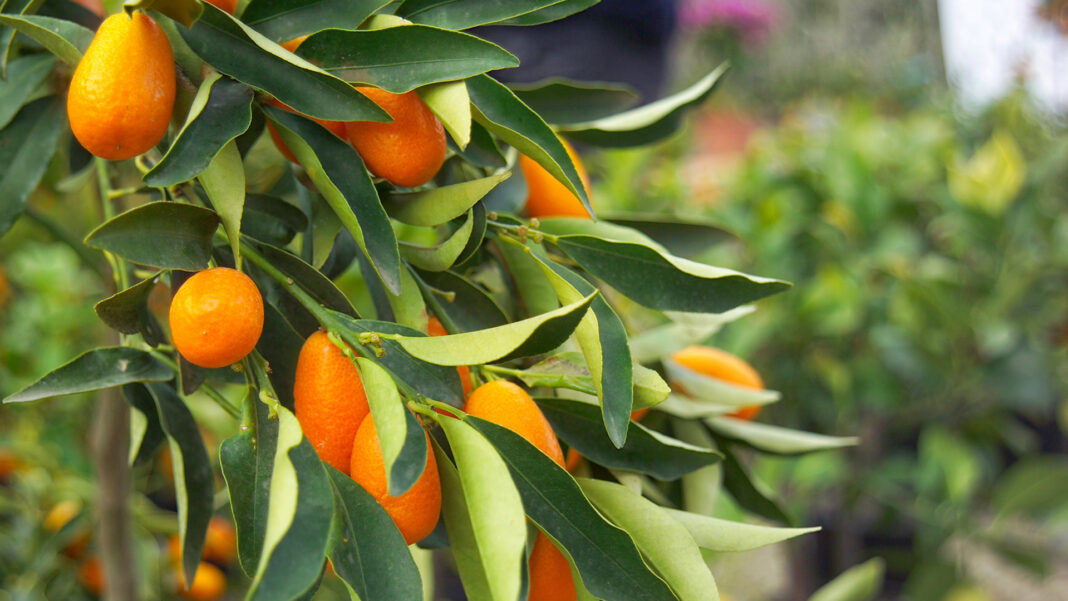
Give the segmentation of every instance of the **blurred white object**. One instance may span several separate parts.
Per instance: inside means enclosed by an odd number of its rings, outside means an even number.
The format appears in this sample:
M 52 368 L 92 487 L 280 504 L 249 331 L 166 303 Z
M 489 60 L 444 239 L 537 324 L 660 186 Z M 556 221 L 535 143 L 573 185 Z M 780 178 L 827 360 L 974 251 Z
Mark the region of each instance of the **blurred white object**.
M 1065 115 L 1068 111 L 1068 38 L 1059 33 L 1054 24 L 1039 17 L 1038 11 L 1044 0 L 939 0 L 940 20 L 947 74 L 964 107 L 976 109 L 1002 97 L 1012 89 L 1017 81 L 1021 81 L 1039 106 L 1050 112 Z

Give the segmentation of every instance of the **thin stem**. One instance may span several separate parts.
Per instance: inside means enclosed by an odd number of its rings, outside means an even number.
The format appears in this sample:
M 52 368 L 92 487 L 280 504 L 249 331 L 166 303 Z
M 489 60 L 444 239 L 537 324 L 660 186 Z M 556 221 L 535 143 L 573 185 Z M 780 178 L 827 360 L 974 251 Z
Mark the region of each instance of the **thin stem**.
M 240 409 L 227 399 L 218 391 L 206 383 L 202 383 L 200 389 L 232 417 L 236 419 L 241 419 L 242 417 Z

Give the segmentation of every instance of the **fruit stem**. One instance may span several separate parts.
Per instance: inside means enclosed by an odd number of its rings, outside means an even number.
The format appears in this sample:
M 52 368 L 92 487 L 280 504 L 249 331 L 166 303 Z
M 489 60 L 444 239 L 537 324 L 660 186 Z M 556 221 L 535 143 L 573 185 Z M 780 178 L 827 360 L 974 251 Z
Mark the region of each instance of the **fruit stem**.
M 253 373 L 255 382 L 259 390 L 258 398 L 262 402 L 269 408 L 269 416 L 274 419 L 277 415 L 277 410 L 280 405 L 279 398 L 268 376 L 269 364 L 258 351 L 254 350 L 246 359 L 247 366 Z
M 553 244 L 557 242 L 558 236 L 552 235 L 536 229 L 537 220 L 533 220 L 529 225 L 515 225 L 488 219 L 486 224 L 516 236 L 520 241 L 525 242 L 528 236 L 532 237 L 536 243 L 541 243 L 543 240 Z
M 111 201 L 111 194 L 112 190 L 107 169 L 109 164 L 105 159 L 95 158 L 95 164 L 101 204 L 105 220 L 111 220 L 115 214 Z M 108 251 L 103 251 L 106 259 L 111 267 L 117 288 L 120 292 L 128 287 L 128 275 L 126 271 L 125 261 Z M 125 335 L 121 335 L 121 339 L 125 340 Z

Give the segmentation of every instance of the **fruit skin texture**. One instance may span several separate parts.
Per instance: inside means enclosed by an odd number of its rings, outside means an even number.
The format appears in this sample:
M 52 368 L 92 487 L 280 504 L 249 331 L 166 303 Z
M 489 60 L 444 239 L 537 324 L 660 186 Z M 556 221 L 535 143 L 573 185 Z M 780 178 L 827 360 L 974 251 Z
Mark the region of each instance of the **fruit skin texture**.
M 457 370 L 459 374 L 465 398 L 471 394 L 472 390 L 472 385 L 470 375 L 470 371 L 468 366 L 458 366 Z M 428 323 L 427 334 L 431 336 L 441 336 L 448 335 L 447 331 L 438 319 L 433 316 L 429 316 Z
M 525 208 L 528 217 L 568 217 L 591 218 L 577 196 L 561 183 L 539 164 L 525 155 L 520 155 L 519 163 L 527 183 L 528 193 Z M 570 145 L 564 139 L 560 139 L 572 160 L 583 184 L 585 191 L 590 199 L 589 179 L 581 160 Z
M 179 568 L 175 568 L 178 573 L 178 595 L 191 601 L 214 601 L 220 598 L 225 592 L 227 584 L 225 574 L 216 566 L 206 562 L 200 562 L 191 585 L 187 589 L 183 584 L 184 579 Z
M 123 160 L 139 155 L 155 146 L 166 133 L 173 110 L 176 83 L 173 53 L 169 41 L 159 26 L 151 17 L 139 12 L 129 19 L 124 12 L 116 14 L 104 20 L 74 72 L 67 100 L 67 111 L 72 130 L 79 143 L 94 155 L 110 160 Z
M 285 158 L 294 163 L 300 163 L 297 159 L 272 123 L 268 121 L 267 126 L 268 131 L 275 145 Z M 344 122 L 334 121 L 328 121 L 312 118 L 311 119 L 330 131 L 340 138 L 346 139 L 346 131 Z M 276 99 L 272 99 L 266 102 L 273 106 L 295 113 L 293 109 Z
M 353 442 L 361 423 L 369 413 L 367 399 L 358 370 L 355 366 L 329 338 L 325 332 L 320 331 L 311 335 L 304 344 L 299 354 L 294 386 L 295 414 L 303 431 L 322 460 L 344 473 L 348 473 L 353 449 Z
M 368 169 L 375 175 L 383 178 L 398 186 L 411 187 L 419 186 L 431 180 L 443 164 L 446 155 L 447 145 L 444 129 L 441 123 L 414 91 L 403 94 L 394 94 L 374 87 L 355 87 L 391 115 L 394 121 L 390 123 L 360 121 L 346 122 L 346 133 L 351 144 L 363 159 Z
M 244 273 L 230 268 L 218 267 L 199 272 L 187 280 L 174 295 L 169 312 L 169 321 L 174 344 L 183 357 L 191 363 L 206 368 L 224 367 L 241 360 L 253 350 L 262 332 L 264 317 L 262 297 L 255 283 Z
M 237 0 L 206 0 L 207 2 L 232 15 L 235 14 L 238 2 Z
M 517 385 L 506 380 L 495 380 L 482 385 L 470 395 L 463 409 L 468 414 L 481 418 L 512 430 L 546 454 L 560 466 L 564 466 L 564 457 L 558 441 L 548 421 L 527 392 Z
M 391 517 L 402 534 L 407 544 L 418 542 L 430 534 L 437 524 L 441 508 L 441 487 L 435 456 L 430 447 L 430 440 L 427 434 L 427 461 L 424 471 L 414 485 L 398 498 L 388 494 L 384 461 L 372 416 L 368 415 L 360 426 L 353 441 L 350 470 L 350 476 L 378 501 Z
M 539 531 L 529 559 L 529 570 L 530 584 L 528 601 L 575 601 L 577 596 L 570 567 L 566 558 L 562 553 L 545 534 Z
M 671 358 L 678 363 L 686 367 L 704 375 L 717 378 L 742 387 L 756 389 L 763 389 L 764 385 L 758 373 L 750 365 L 740 358 L 720 349 L 704 346 L 692 346 L 672 353 Z M 760 406 L 751 406 L 742 408 L 727 416 L 751 421 L 760 411 Z

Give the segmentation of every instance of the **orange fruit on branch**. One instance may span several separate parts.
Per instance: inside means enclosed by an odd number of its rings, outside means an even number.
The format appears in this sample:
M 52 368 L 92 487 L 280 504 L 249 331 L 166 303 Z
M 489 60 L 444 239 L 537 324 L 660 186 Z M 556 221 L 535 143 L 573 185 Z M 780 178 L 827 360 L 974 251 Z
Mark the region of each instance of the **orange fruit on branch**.
M 427 460 L 423 473 L 409 490 L 397 497 L 388 494 L 384 461 L 376 429 L 372 417 L 368 415 L 358 429 L 352 445 L 350 476 L 380 503 L 393 520 L 408 544 L 418 542 L 430 534 L 437 524 L 441 508 L 441 486 L 435 456 L 430 446 L 429 436 L 424 432 L 427 442 Z
M 201 562 L 198 567 L 191 585 L 185 586 L 184 579 L 180 569 L 176 565 L 174 569 L 177 573 L 178 587 L 178 595 L 191 601 L 215 601 L 223 596 L 226 590 L 227 583 L 225 574 L 217 567 L 211 563 Z
M 470 377 L 470 370 L 468 366 L 458 366 L 457 369 L 461 382 L 463 391 L 465 398 L 471 394 L 472 389 L 472 385 Z M 434 316 L 429 316 L 428 321 L 427 335 L 432 336 L 441 336 L 448 335 L 447 331 L 438 319 Z
M 467 400 L 463 409 L 467 414 L 484 419 L 514 431 L 543 452 L 559 465 L 564 466 L 563 453 L 556 436 L 541 410 L 525 390 L 513 383 L 506 380 L 495 380 L 482 385 L 473 391 Z
M 443 164 L 446 155 L 447 145 L 444 129 L 441 123 L 414 91 L 401 94 L 394 94 L 378 88 L 368 87 L 355 88 L 376 103 L 394 119 L 389 123 L 362 121 L 346 122 L 346 130 L 349 141 L 362 158 L 371 173 L 399 186 L 410 187 L 420 186 L 431 180 Z
M 285 158 L 294 163 L 300 163 L 297 159 L 272 123 L 268 121 L 267 126 L 268 131 L 275 145 Z M 312 118 L 311 119 L 331 132 L 340 138 L 346 139 L 346 131 L 344 122 L 333 121 L 329 121 Z M 295 113 L 293 109 L 276 99 L 272 99 L 266 102 L 273 106 Z
M 219 267 L 198 272 L 187 280 L 174 295 L 169 312 L 169 321 L 174 345 L 184 358 L 195 365 L 208 368 L 224 367 L 241 360 L 254 349 L 262 332 L 264 317 L 262 297 L 255 283 L 245 273 L 229 268 Z
M 104 20 L 75 70 L 70 86 L 67 102 L 67 113 L 72 130 L 79 143 L 94 155 L 110 160 L 124 160 L 141 154 L 158 144 L 167 131 L 173 110 L 176 83 L 173 53 L 166 35 L 151 17 L 139 12 L 130 17 L 123 13 L 115 14 Z
M 683 366 L 703 375 L 716 378 L 738 386 L 754 389 L 764 389 L 762 380 L 754 368 L 740 358 L 723 350 L 706 346 L 690 346 L 671 354 L 671 359 Z M 751 421 L 760 411 L 760 406 L 751 406 L 742 408 L 727 416 Z
M 577 595 L 569 563 L 565 556 L 545 534 L 539 531 L 528 561 L 529 573 L 529 588 L 528 601 L 575 601 Z
M 527 216 L 532 218 L 553 217 L 570 217 L 589 218 L 589 215 L 579 198 L 537 162 L 525 155 L 520 155 L 519 164 L 527 183 L 528 193 L 525 205 Z M 588 175 L 580 159 L 568 142 L 560 139 L 572 160 L 583 184 L 588 198 L 590 196 Z
M 361 423 L 370 411 L 358 369 L 329 338 L 325 332 L 320 331 L 311 335 L 303 345 L 299 354 L 294 386 L 295 414 L 303 431 L 322 460 L 344 473 L 349 471 L 354 439 Z

